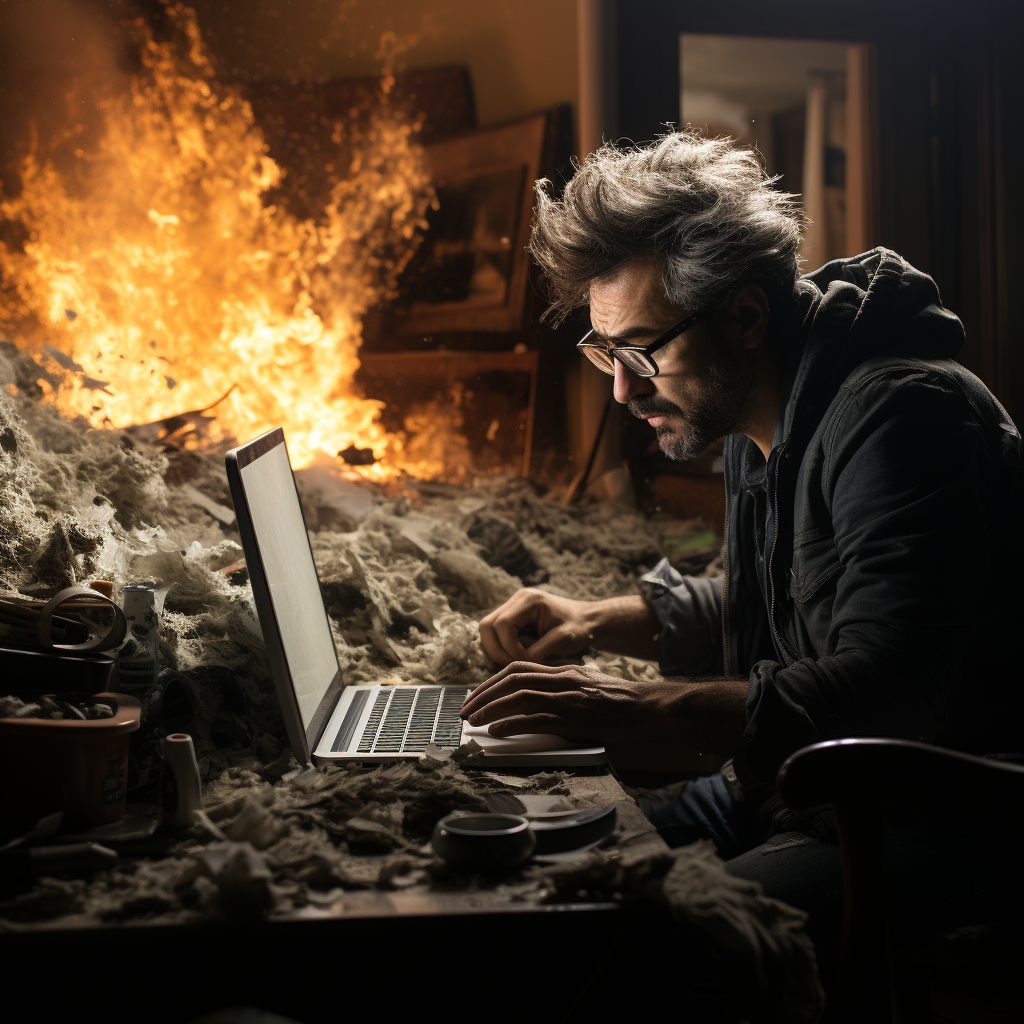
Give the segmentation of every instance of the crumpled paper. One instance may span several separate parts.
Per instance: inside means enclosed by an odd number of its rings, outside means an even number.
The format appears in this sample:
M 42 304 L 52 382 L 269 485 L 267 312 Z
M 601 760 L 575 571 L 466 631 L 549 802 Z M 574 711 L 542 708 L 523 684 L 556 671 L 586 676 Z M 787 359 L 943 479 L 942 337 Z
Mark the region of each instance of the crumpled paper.
M 179 885 L 200 883 L 198 888 L 202 902 L 227 917 L 260 917 L 269 912 L 275 902 L 271 883 L 272 873 L 264 857 L 251 843 L 226 840 L 210 844 L 192 854 L 192 863 Z

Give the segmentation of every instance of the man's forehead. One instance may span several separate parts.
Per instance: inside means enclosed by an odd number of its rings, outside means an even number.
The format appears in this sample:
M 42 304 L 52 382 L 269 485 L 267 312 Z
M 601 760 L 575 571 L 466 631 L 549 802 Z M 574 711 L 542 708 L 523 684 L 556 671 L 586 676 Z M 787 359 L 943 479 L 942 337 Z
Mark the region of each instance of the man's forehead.
M 621 334 L 621 330 L 647 324 L 655 329 L 663 320 L 672 318 L 678 312 L 665 295 L 660 262 L 646 258 L 631 261 L 592 281 L 590 287 L 590 302 L 591 322 L 598 333 L 607 336 Z

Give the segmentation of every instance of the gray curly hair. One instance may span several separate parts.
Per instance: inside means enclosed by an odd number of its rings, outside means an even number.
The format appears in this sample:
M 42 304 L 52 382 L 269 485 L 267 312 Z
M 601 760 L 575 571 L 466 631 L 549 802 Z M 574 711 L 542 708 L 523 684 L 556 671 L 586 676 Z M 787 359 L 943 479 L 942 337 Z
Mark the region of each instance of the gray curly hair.
M 559 323 L 570 311 L 588 303 L 590 282 L 636 256 L 662 258 L 665 292 L 671 302 L 690 310 L 715 308 L 737 284 L 752 282 L 763 287 L 771 302 L 788 303 L 797 276 L 803 217 L 793 195 L 778 191 L 751 149 L 737 149 L 730 139 L 706 139 L 691 130 L 669 133 L 647 146 L 623 148 L 609 142 L 588 157 L 566 187 L 562 199 L 553 199 L 549 180 L 537 181 L 535 214 L 529 251 L 543 271 L 552 304 L 548 312 Z

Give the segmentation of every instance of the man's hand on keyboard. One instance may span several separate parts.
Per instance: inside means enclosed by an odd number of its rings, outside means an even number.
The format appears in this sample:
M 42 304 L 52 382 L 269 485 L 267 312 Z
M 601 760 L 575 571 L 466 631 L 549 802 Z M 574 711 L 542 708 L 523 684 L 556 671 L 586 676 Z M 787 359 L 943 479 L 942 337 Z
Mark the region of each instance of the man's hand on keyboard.
M 695 752 L 720 753 L 729 757 L 745 725 L 746 680 L 726 680 L 704 683 L 681 681 L 636 682 L 606 675 L 588 667 L 553 667 L 518 661 L 508 665 L 474 690 L 460 712 L 474 726 L 489 725 L 490 735 L 507 736 L 522 733 L 546 733 L 577 741 L 600 743 L 613 752 L 615 748 L 642 751 L 651 767 L 671 767 L 678 763 L 692 764 Z

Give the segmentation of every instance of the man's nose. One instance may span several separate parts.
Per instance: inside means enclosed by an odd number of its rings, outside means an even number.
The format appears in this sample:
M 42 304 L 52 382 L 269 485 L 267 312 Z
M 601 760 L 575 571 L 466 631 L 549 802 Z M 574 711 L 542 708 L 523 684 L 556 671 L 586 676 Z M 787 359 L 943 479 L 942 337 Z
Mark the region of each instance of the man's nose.
M 614 367 L 614 381 L 613 392 L 615 400 L 621 404 L 626 404 L 634 397 L 653 393 L 655 389 L 651 379 L 642 377 L 632 372 L 618 359 L 613 359 Z

